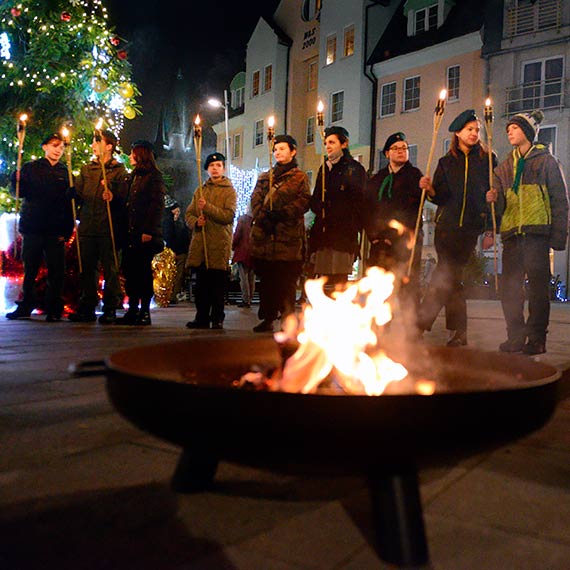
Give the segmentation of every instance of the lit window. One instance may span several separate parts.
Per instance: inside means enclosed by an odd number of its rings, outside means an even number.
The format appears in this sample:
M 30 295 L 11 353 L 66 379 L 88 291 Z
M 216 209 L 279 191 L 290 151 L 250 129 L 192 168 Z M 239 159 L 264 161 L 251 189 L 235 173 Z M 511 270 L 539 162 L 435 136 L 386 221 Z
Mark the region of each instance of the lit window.
M 452 66 L 447 69 L 447 83 L 448 101 L 454 101 L 459 99 L 460 87 L 460 66 L 458 65 L 456 66 Z
M 331 122 L 337 122 L 343 120 L 344 98 L 344 91 L 340 91 L 332 94 L 331 99 Z
M 420 104 L 420 76 L 415 76 L 404 80 L 404 90 L 403 111 L 409 111 L 414 110 L 419 108 Z
M 380 115 L 382 117 L 390 116 L 395 114 L 396 110 L 396 82 L 393 82 L 382 85 L 381 90 Z
M 252 98 L 258 96 L 260 92 L 260 72 L 261 71 L 257 70 L 253 72 L 252 77 L 252 83 L 251 96 Z
M 263 144 L 264 134 L 264 120 L 262 119 L 255 122 L 254 127 L 254 148 Z
M 329 65 L 335 62 L 336 58 L 336 44 L 337 42 L 336 35 L 332 35 L 327 37 L 326 50 L 326 65 Z
M 264 92 L 270 91 L 272 87 L 272 65 L 269 65 L 264 68 Z
M 344 39 L 343 56 L 346 57 L 350 56 L 354 54 L 355 42 L 355 29 L 353 25 L 351 25 L 344 30 Z

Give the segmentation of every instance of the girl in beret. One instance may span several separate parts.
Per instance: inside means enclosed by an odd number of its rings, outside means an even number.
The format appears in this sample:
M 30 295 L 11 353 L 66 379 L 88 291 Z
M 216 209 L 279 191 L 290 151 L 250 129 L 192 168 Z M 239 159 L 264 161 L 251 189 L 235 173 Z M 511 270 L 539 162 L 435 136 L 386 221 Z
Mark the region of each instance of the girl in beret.
M 453 133 L 449 152 L 439 160 L 433 179 L 427 176 L 420 178 L 420 187 L 426 190 L 428 199 L 438 206 L 436 213 L 435 245 L 438 261 L 428 288 L 420 307 L 418 323 L 420 330 L 429 330 L 443 306 L 446 312 L 446 327 L 449 331 L 448 346 L 456 347 L 467 345 L 467 317 L 466 302 L 463 287 L 463 271 L 476 246 L 479 235 L 484 232 L 488 223 L 488 207 L 486 201 L 486 193 L 489 189 L 489 161 L 487 148 L 480 139 L 481 124 L 473 109 L 467 109 L 458 115 L 449 126 L 449 132 Z M 497 164 L 494 156 L 492 164 Z

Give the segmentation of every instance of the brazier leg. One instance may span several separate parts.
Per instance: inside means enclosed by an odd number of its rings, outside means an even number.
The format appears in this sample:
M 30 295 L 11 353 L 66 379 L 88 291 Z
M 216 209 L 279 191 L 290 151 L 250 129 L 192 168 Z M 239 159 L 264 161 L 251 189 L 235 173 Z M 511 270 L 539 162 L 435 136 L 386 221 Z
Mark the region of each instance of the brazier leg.
M 211 487 L 217 468 L 219 461 L 217 457 L 203 449 L 199 449 L 184 448 L 181 454 L 171 481 L 171 486 L 176 492 L 183 493 L 188 493 L 204 491 Z
M 412 469 L 388 473 L 381 471 L 374 471 L 370 473 L 369 482 L 372 505 L 373 522 L 375 527 L 378 554 L 382 560 L 406 569 L 427 567 L 429 560 L 428 548 L 426 539 L 417 472 Z

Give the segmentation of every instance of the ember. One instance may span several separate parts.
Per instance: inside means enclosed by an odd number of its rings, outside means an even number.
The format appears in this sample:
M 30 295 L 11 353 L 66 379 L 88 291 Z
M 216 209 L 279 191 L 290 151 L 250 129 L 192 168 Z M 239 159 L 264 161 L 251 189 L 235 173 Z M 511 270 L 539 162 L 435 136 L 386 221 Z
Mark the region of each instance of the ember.
M 367 272 L 365 277 L 341 291 L 335 292 L 333 298 L 326 295 L 323 289 L 325 279 L 309 280 L 305 286 L 309 304 L 305 309 L 299 325 L 294 317 L 288 318 L 283 331 L 274 335 L 281 347 L 297 341 L 299 347 L 285 362 L 282 370 L 275 371 L 269 378 L 260 372 L 248 372 L 236 384 L 240 387 L 249 387 L 290 392 L 313 393 L 320 391 L 358 395 L 381 395 L 391 382 L 398 382 L 409 376 L 405 366 L 388 358 L 381 341 L 385 326 L 392 320 L 392 310 L 389 300 L 393 292 L 395 275 L 373 266 Z M 430 390 L 423 384 L 418 393 L 429 394 Z

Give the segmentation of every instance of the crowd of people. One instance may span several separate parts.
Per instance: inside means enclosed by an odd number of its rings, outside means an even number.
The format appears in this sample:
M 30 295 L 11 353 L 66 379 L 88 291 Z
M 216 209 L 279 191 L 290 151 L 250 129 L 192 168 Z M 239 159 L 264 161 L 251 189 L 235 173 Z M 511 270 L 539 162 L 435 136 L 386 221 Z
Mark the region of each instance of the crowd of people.
M 253 332 L 274 332 L 275 323 L 296 312 L 296 291 L 305 278 L 324 277 L 328 296 L 345 287 L 358 256 L 365 266 L 379 266 L 396 274 L 395 293 L 410 341 L 418 341 L 444 308 L 449 347 L 467 346 L 467 312 L 462 273 L 483 234 L 484 247 L 492 246 L 496 227 L 503 243 L 502 302 L 508 338 L 498 347 L 503 352 L 545 353 L 549 315 L 550 249 L 565 250 L 568 234 L 568 192 L 559 161 L 537 139 L 542 112 L 520 113 L 508 119 L 507 137 L 514 150 L 499 164 L 481 139 L 481 122 L 473 109 L 465 109 L 450 123 L 450 150 L 440 158 L 432 178 L 410 163 L 407 134 L 399 131 L 388 136 L 382 150 L 388 164 L 370 177 L 349 152 L 349 132 L 339 125 L 324 129 L 325 156 L 311 192 L 307 175 L 297 164 L 297 142 L 288 133 L 273 137 L 274 164 L 258 178 L 248 211 L 240 217 L 233 233 L 237 194 L 225 172 L 226 160 L 222 153 L 209 154 L 204 163 L 209 179 L 196 190 L 183 218 L 178 204 L 168 194 L 149 141 L 135 141 L 130 152 L 131 173 L 114 156 L 118 142 L 112 131 L 97 132 L 92 144 L 94 159 L 83 167 L 70 188 L 66 166 L 60 162 L 65 144 L 58 132 L 48 135 L 41 144 L 45 157 L 25 164 L 12 178 L 23 200 L 19 229 L 23 239 L 24 283 L 20 302 L 7 319 L 28 318 L 37 305 L 34 287 L 42 257 L 47 264 L 46 321 L 61 321 L 63 310 L 64 246 L 73 231 L 71 200 L 79 203 L 79 241 L 83 266 L 80 280 L 81 294 L 77 310 L 67 316 L 71 322 L 95 322 L 100 266 L 104 276 L 102 324 L 151 325 L 150 304 L 153 293 L 152 258 L 166 246 L 173 249 L 178 264 L 171 303 L 180 299 L 188 269 L 195 274 L 195 317 L 185 325 L 191 329 L 223 329 L 230 259 L 238 267 L 242 297 L 241 308 L 250 309 L 258 277 L 259 321 Z M 438 260 L 430 259 L 428 280 L 422 270 L 422 229 L 418 223 L 424 198 L 436 205 L 434 245 Z M 129 309 L 119 318 L 115 312 L 122 307 L 121 270 Z M 525 316 L 524 280 L 528 280 L 528 316 Z M 306 213 L 313 213 L 311 227 L 306 227 Z

